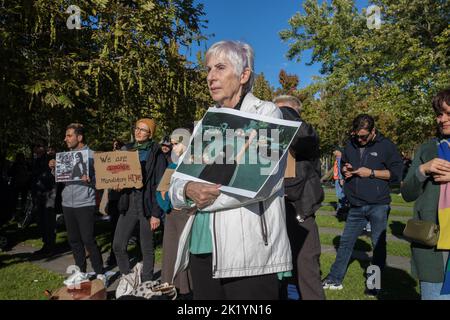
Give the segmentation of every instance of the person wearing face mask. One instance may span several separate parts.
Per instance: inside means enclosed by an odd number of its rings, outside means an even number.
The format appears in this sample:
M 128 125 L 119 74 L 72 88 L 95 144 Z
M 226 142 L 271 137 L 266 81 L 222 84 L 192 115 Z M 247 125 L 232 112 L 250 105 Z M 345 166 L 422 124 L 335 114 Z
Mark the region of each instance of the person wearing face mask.
M 190 216 L 193 212 L 189 209 L 178 210 L 173 208 L 168 195 L 167 186 L 161 187 L 157 194 L 158 205 L 162 208 L 165 213 L 163 245 L 163 256 L 161 272 L 161 283 L 173 283 L 177 290 L 179 299 L 187 299 L 191 298 L 192 288 L 192 280 L 189 269 L 179 272 L 173 280 L 173 274 L 175 262 L 177 254 L 177 248 L 180 236 Z M 167 167 L 167 173 L 172 172 L 176 168 L 181 155 L 185 152 L 187 148 L 186 144 L 189 139 L 183 139 L 183 143 L 173 135 L 170 141 L 172 146 L 171 153 L 172 162 Z M 182 130 L 187 132 L 186 128 Z
M 136 225 L 139 224 L 140 240 L 143 262 L 142 274 L 140 276 L 142 283 L 153 280 L 154 257 L 153 238 L 153 232 L 160 226 L 161 210 L 157 204 L 156 197 L 156 188 L 166 168 L 167 163 L 159 145 L 151 138 L 155 135 L 156 125 L 154 119 L 142 118 L 137 121 L 135 125 L 134 132 L 135 142 L 124 146 L 122 150 L 138 151 L 142 172 L 142 177 L 143 187 L 139 189 L 133 188 L 127 188 L 122 190 L 118 204 L 118 208 L 120 215 L 114 236 L 113 248 L 117 263 L 122 276 L 121 280 L 116 291 L 118 291 L 125 295 L 129 293 L 123 288 L 132 288 L 135 284 L 127 285 L 136 280 L 131 272 L 129 259 L 127 251 L 128 242 Z
M 331 268 L 330 272 L 323 282 L 324 289 L 339 290 L 343 288 L 342 282 L 356 241 L 369 221 L 372 228 L 371 240 L 374 249 L 372 263 L 383 270 L 386 262 L 386 233 L 388 216 L 390 208 L 390 184 L 399 184 L 402 176 L 403 164 L 401 156 L 396 147 L 389 139 L 385 137 L 376 129 L 374 118 L 366 114 L 360 114 L 353 121 L 352 126 L 351 139 L 347 141 L 342 156 L 342 173 L 345 177 L 344 192 L 350 204 L 350 208 L 348 214 L 345 227 L 341 238 L 335 261 Z M 365 293 L 370 296 L 377 296 L 380 291 L 376 288 L 372 289 L 366 288 Z
M 420 286 L 421 300 L 450 300 L 450 265 L 449 261 L 450 239 L 450 218 L 449 209 L 450 190 L 449 186 L 450 176 L 450 88 L 439 92 L 432 100 L 432 105 L 438 130 L 436 136 L 423 144 L 416 150 L 414 158 L 401 187 L 401 194 L 406 201 L 415 201 L 414 210 L 414 220 L 430 221 L 440 225 L 440 236 L 436 246 L 426 246 L 412 242 L 411 247 L 412 254 L 411 258 L 413 274 L 418 278 Z

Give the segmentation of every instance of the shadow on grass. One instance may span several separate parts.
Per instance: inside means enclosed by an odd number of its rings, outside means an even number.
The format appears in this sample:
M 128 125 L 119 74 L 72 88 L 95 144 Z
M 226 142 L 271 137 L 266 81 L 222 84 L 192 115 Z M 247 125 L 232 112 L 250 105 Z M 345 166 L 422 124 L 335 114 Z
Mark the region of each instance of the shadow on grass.
M 329 204 L 331 206 L 335 209 L 333 210 L 337 210 L 337 205 L 339 204 L 335 201 L 330 201 Z
M 405 223 L 398 221 L 392 221 L 389 225 L 392 234 L 397 237 L 403 239 L 403 231 L 406 225 Z
M 420 298 L 417 287 L 418 283 L 407 271 L 397 268 L 386 266 L 382 272 L 381 281 L 381 289 L 377 297 L 378 300 L 419 300 Z M 359 263 L 363 271 L 364 278 L 366 278 L 366 271 L 371 262 L 363 260 L 358 260 Z
M 417 290 L 417 282 L 407 271 L 397 268 L 386 266 L 382 273 L 381 282 L 381 290 L 377 298 L 379 300 L 416 300 L 421 298 Z M 350 260 L 349 265 L 356 260 L 360 265 L 365 279 L 367 268 L 370 264 L 371 259 L 368 253 L 372 250 L 371 246 L 362 240 L 358 239 L 355 245 L 351 260 Z M 333 241 L 336 251 L 339 246 L 340 236 L 336 236 Z
M 37 255 L 32 252 L 25 252 L 11 253 L 10 251 L 18 245 L 32 239 L 32 244 L 26 243 L 29 247 L 39 245 L 41 237 L 37 224 L 32 224 L 26 228 L 22 229 L 18 227 L 16 223 L 11 222 L 0 227 L 0 235 L 7 237 L 7 245 L 4 249 L 4 254 L 0 255 L 0 266 L 8 266 L 14 264 L 25 262 L 42 261 L 49 262 L 57 259 L 64 255 L 71 253 L 71 249 L 67 239 L 67 235 L 64 224 L 58 226 L 54 253 L 50 256 Z M 101 253 L 111 252 L 111 242 L 113 235 L 112 231 L 113 225 L 108 221 L 97 220 L 95 224 L 95 229 L 96 241 Z M 130 258 L 136 258 L 142 261 L 142 255 L 138 241 L 135 246 L 131 245 L 128 250 Z M 161 228 L 154 232 L 154 248 L 162 246 L 163 232 Z M 140 234 L 137 229 L 136 235 Z M 36 247 L 35 251 L 41 248 Z
M 355 244 L 354 249 L 354 250 L 358 251 L 369 252 L 372 250 L 372 246 L 370 245 L 366 242 L 358 238 Z M 333 238 L 333 246 L 335 247 L 336 251 L 339 247 L 341 236 L 337 236 Z

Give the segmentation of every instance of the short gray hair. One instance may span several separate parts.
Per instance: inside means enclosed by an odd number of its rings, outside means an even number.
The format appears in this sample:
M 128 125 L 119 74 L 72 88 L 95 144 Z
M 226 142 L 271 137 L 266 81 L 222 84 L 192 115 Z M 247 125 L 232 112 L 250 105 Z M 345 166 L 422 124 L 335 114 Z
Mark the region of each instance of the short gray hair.
M 245 68 L 250 68 L 250 76 L 248 81 L 243 87 L 243 94 L 245 94 L 252 91 L 252 89 L 255 77 L 254 76 L 254 52 L 252 48 L 249 44 L 243 42 L 237 41 L 219 41 L 212 45 L 207 51 L 205 56 L 208 61 L 208 57 L 212 55 L 217 56 L 223 55 L 231 62 L 234 67 L 236 75 L 239 76 L 242 74 Z
M 300 113 L 302 106 L 302 102 L 297 97 L 290 95 L 279 95 L 273 99 L 273 101 L 275 104 L 282 103 L 290 103 L 294 105 L 298 110 Z

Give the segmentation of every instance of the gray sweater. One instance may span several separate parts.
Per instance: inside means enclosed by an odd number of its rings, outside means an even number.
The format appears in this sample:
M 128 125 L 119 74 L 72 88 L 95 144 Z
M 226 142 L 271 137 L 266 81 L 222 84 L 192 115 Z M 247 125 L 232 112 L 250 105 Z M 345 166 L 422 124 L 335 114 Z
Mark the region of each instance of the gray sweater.
M 85 145 L 81 150 L 88 150 L 89 154 L 89 170 L 90 184 L 82 181 L 76 181 L 66 182 L 62 194 L 62 206 L 65 207 L 76 208 L 81 207 L 92 206 L 96 206 L 95 188 L 95 184 L 94 161 L 93 156 L 94 152 Z

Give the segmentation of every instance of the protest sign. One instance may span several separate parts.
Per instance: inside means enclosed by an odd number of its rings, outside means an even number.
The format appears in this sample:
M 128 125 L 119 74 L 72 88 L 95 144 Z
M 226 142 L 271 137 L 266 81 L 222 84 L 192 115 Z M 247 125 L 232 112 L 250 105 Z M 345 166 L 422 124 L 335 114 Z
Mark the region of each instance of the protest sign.
M 83 149 L 85 150 L 80 150 L 64 152 L 56 153 L 56 159 L 55 178 L 56 182 L 65 182 L 81 180 L 83 176 L 89 177 L 89 154 L 87 149 Z
M 94 155 L 94 166 L 96 174 L 96 189 L 131 188 L 140 188 L 143 186 L 142 177 L 141 164 L 140 166 L 138 151 L 114 151 L 112 152 L 96 152 Z
M 284 169 L 289 146 L 302 122 L 290 121 L 235 110 L 227 108 L 210 108 L 195 129 L 187 150 L 183 155 L 182 159 L 173 176 L 187 180 L 221 184 L 221 190 L 248 197 L 256 197 L 270 177 L 277 173 L 281 163 Z

